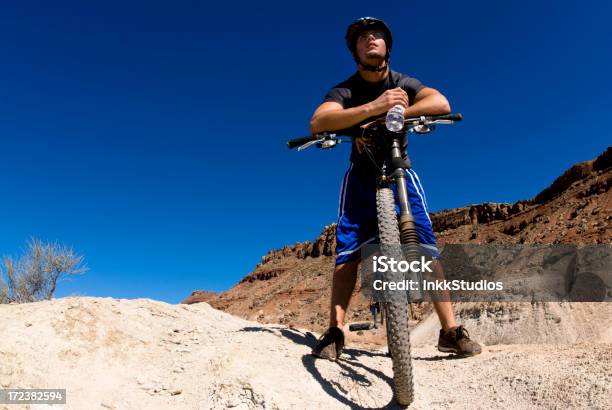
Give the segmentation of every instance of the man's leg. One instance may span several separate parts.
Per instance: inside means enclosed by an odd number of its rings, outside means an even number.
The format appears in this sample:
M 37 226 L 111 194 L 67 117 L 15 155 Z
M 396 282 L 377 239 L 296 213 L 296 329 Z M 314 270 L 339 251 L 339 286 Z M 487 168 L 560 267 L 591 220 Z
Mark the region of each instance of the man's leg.
M 320 338 L 312 353 L 316 356 L 334 360 L 340 356 L 344 346 L 344 335 L 342 328 L 345 324 L 345 315 L 355 286 L 359 262 L 360 248 L 363 244 L 371 240 L 376 233 L 376 207 L 374 191 L 376 180 L 375 175 L 368 175 L 356 168 L 352 162 L 344 177 L 340 193 L 339 214 L 336 230 L 336 265 L 333 274 L 330 307 L 330 327 Z
M 457 326 L 454 315 L 452 305 L 450 301 L 450 293 L 447 289 L 442 291 L 436 292 L 433 303 L 437 315 L 441 324 L 442 329 L 445 331 Z M 442 265 L 438 261 L 434 261 L 433 266 L 435 280 L 444 280 L 445 278 Z
M 330 327 L 335 327 L 342 328 L 345 323 L 345 316 L 351 296 L 355 286 L 359 259 L 352 260 L 343 264 L 336 265 L 333 275 L 330 316 Z
M 470 340 L 469 335 L 463 326 L 458 326 L 454 317 L 449 291 L 431 292 L 435 310 L 442 326 L 438 342 L 438 350 L 445 352 L 452 352 L 464 355 L 474 355 L 480 353 L 481 349 L 477 342 Z M 408 191 L 410 204 L 420 241 L 423 246 L 430 248 L 436 244 L 436 240 L 433 230 L 425 197 L 425 193 L 418 176 L 413 169 L 406 170 L 407 179 L 406 183 Z M 436 279 L 444 280 L 444 273 L 440 261 L 436 261 L 433 265 L 434 270 L 433 274 Z
M 457 326 L 455 319 L 451 302 L 443 302 L 437 301 L 439 302 L 433 302 L 434 308 L 437 314 L 443 330 L 446 331 L 449 329 Z
M 481 353 L 481 346 L 476 342 L 471 340 L 468 333 L 463 326 L 458 326 L 455 320 L 452 305 L 450 301 L 450 293 L 447 289 L 443 291 L 437 292 L 432 296 L 434 307 L 440 321 L 442 328 L 440 331 L 438 342 L 438 351 L 454 353 L 466 356 L 472 356 Z M 445 280 L 442 264 L 438 261 L 433 262 L 434 272 L 434 277 L 438 280 Z
M 316 356 L 332 360 L 336 360 L 340 356 L 344 346 L 344 335 L 342 328 L 345 323 L 345 316 L 351 296 L 355 286 L 359 259 L 336 265 L 333 275 L 330 315 L 330 325 L 328 330 L 322 335 L 317 344 L 311 352 Z

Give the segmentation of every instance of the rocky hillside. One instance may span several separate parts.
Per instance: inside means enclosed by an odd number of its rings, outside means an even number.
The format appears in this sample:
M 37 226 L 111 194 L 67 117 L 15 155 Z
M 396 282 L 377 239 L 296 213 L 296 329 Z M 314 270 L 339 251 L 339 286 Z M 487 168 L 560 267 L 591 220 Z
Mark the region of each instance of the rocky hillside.
M 506 244 L 527 243 L 569 243 L 586 244 L 609 243 L 612 236 L 612 147 L 595 159 L 574 165 L 561 175 L 547 188 L 533 198 L 512 204 L 486 203 L 432 213 L 432 222 L 440 243 L 501 243 Z M 322 331 L 327 326 L 331 279 L 334 264 L 335 246 L 335 224 L 324 227 L 322 234 L 313 241 L 299 243 L 270 251 L 255 268 L 230 290 L 220 294 L 196 291 L 183 302 L 188 304 L 205 301 L 218 308 L 248 319 L 268 323 L 280 323 Z M 348 316 L 349 321 L 369 320 L 367 302 L 357 290 Z M 418 322 L 431 313 L 427 304 L 413 309 L 413 319 Z

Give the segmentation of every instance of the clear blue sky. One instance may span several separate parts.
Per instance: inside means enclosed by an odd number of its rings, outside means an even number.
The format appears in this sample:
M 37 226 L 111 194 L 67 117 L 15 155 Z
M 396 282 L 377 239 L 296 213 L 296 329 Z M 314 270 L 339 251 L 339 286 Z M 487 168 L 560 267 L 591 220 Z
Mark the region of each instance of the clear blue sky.
M 610 144 L 611 5 L 607 1 L 465 2 L 215 2 L 54 2 L 2 1 L 0 13 L 0 254 L 17 255 L 30 236 L 67 243 L 85 256 L 91 271 L 75 280 L 61 284 L 58 296 L 73 294 L 121 297 L 148 297 L 176 303 L 195 289 L 224 290 L 252 270 L 267 250 L 316 237 L 324 225 L 336 221 L 339 182 L 348 163 L 348 146 L 329 151 L 291 152 L 284 147 L 288 138 L 307 134 L 310 116 L 328 89 L 354 72 L 355 66 L 342 38 L 348 22 L 367 14 L 388 20 L 395 37 L 391 67 L 442 91 L 466 121 L 412 141 L 410 151 L 414 167 L 422 177 L 432 211 L 486 201 L 511 202 L 535 195 L 571 164 L 594 157 Z

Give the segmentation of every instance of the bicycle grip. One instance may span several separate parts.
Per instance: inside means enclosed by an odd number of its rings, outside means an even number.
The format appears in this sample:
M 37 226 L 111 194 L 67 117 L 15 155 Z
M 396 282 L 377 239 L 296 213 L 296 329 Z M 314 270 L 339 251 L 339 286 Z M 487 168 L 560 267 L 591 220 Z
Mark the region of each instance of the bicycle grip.
M 318 138 L 313 136 L 309 136 L 307 137 L 302 137 L 290 140 L 287 143 L 288 148 L 291 149 L 302 145 L 306 143 L 317 139 Z
M 444 115 L 433 116 L 433 119 L 438 120 L 450 120 L 455 122 L 462 121 L 463 117 L 461 113 L 452 113 Z

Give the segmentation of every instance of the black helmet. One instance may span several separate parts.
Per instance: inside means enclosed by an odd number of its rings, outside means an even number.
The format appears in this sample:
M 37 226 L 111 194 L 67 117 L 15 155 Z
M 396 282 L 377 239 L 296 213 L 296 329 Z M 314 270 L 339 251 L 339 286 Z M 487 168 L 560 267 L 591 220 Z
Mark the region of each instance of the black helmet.
M 357 38 L 363 31 L 379 29 L 383 32 L 387 51 L 387 60 L 389 57 L 392 46 L 392 35 L 391 31 L 386 23 L 379 19 L 371 17 L 362 17 L 350 24 L 345 35 L 347 46 L 353 55 L 355 54 Z

